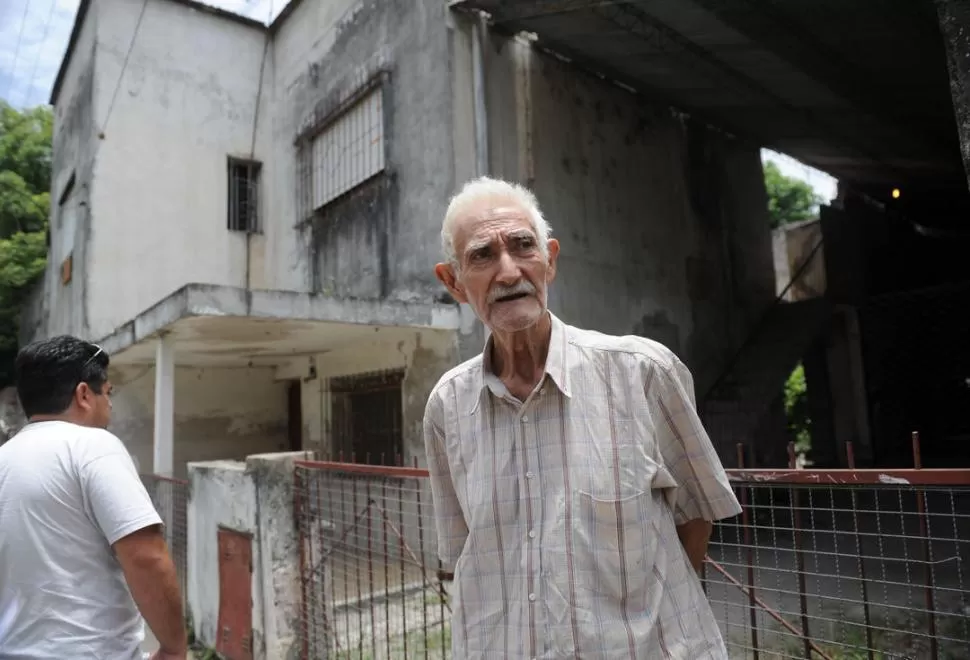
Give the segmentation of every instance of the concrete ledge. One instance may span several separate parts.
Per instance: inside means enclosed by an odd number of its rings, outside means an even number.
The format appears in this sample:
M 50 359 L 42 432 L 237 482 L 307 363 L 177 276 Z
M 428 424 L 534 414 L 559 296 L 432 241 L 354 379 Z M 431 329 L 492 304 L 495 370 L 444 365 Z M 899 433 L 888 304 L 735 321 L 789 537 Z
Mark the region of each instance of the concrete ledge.
M 459 306 L 434 303 L 409 303 L 391 300 L 370 300 L 339 298 L 324 295 L 272 290 L 247 290 L 239 287 L 199 284 L 190 284 L 183 287 L 121 326 L 98 342 L 110 354 L 115 354 L 147 338 L 151 337 L 182 318 L 192 317 L 215 316 L 328 322 L 380 326 L 391 326 L 458 330 L 461 324 Z

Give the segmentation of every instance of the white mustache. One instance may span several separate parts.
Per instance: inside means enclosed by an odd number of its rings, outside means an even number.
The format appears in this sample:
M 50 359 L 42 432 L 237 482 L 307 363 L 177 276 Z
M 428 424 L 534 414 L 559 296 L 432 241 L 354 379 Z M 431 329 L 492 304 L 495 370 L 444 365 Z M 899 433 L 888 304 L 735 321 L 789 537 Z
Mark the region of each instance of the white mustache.
M 526 280 L 521 280 L 514 285 L 510 286 L 496 285 L 489 293 L 487 300 L 489 304 L 496 302 L 499 299 L 508 296 L 521 294 L 532 295 L 536 294 L 536 287 Z

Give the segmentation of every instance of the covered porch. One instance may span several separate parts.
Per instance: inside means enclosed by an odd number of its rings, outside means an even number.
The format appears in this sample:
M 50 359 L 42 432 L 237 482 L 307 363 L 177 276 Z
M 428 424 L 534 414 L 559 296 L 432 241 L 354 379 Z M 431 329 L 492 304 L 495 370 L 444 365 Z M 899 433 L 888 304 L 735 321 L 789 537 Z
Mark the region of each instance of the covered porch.
M 141 472 L 184 479 L 187 462 L 242 458 L 257 453 L 310 450 L 326 455 L 355 454 L 371 462 L 422 459 L 420 425 L 425 399 L 439 376 L 456 362 L 460 315 L 457 306 L 389 301 L 338 300 L 317 295 L 272 291 L 247 291 L 230 287 L 187 285 L 99 342 L 111 356 L 111 377 L 116 387 L 112 430 L 127 444 Z

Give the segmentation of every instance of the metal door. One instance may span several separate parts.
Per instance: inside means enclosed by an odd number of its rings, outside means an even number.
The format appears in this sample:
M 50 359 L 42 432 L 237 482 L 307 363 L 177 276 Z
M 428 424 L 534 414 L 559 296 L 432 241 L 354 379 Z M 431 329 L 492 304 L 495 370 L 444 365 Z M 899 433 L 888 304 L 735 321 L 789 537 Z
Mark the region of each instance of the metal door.
M 217 651 L 229 660 L 252 660 L 252 535 L 220 526 L 218 530 L 219 576 L 219 586 L 220 590 L 219 603 Z

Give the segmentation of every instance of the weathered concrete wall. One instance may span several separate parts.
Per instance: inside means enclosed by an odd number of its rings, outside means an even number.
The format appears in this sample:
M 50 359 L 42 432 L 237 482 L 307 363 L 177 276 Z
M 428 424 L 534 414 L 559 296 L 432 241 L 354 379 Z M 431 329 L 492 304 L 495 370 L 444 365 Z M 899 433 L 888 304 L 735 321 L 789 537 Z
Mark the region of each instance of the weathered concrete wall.
M 220 599 L 218 529 L 222 526 L 258 537 L 257 516 L 256 485 L 243 462 L 235 461 L 192 462 L 188 467 L 190 497 L 187 507 L 188 576 L 187 598 L 194 631 L 198 639 L 214 648 L 219 637 L 218 623 Z M 260 575 L 254 571 L 252 579 L 253 601 L 254 647 L 259 648 L 262 642 L 263 603 L 260 597 Z M 254 567 L 261 565 L 260 543 L 252 543 L 252 559 Z
M 340 349 L 291 361 L 288 365 L 277 370 L 277 379 L 301 379 L 303 448 L 330 455 L 334 446 L 330 421 L 331 401 L 330 378 L 401 369 L 406 371 L 402 388 L 402 423 L 404 458 L 409 464 L 416 457 L 424 465 L 422 426 L 423 415 L 428 395 L 440 376 L 457 362 L 457 348 L 454 334 L 449 332 L 423 330 L 416 330 L 406 339 L 389 342 L 371 330 L 372 337 L 366 338 Z
M 302 223 L 310 208 L 299 208 L 298 200 L 305 198 L 304 181 L 296 172 L 297 156 L 293 142 L 301 130 L 319 120 L 368 80 L 383 71 L 387 77 L 383 85 L 387 175 L 376 178 L 345 197 L 327 205 L 305 230 L 312 256 L 314 289 L 328 295 L 425 301 L 440 291 L 431 270 L 438 257 L 438 231 L 447 200 L 455 186 L 452 165 L 452 93 L 449 74 L 449 33 L 446 27 L 448 5 L 438 0 L 342 0 L 338 2 L 304 2 L 297 7 L 277 32 L 274 44 L 277 109 L 273 130 L 279 171 L 279 208 L 283 216 Z
M 777 228 L 772 231 L 772 245 L 776 279 L 776 294 L 780 295 L 785 291 L 784 299 L 788 301 L 806 300 L 824 295 L 826 290 L 824 247 L 816 247 L 822 239 L 822 223 L 816 219 Z
M 951 92 L 964 165 L 970 183 L 970 7 L 960 0 L 935 0 L 939 18 L 941 32 L 946 50 Z
M 185 477 L 187 462 L 223 459 L 242 459 L 251 454 L 284 450 L 288 447 L 287 424 L 286 383 L 275 380 L 273 368 L 199 368 L 177 367 L 175 375 L 175 477 Z M 123 440 L 143 473 L 151 472 L 154 398 L 154 366 L 127 367 L 112 371 L 111 378 L 118 383 L 113 405 L 111 430 Z
M 74 56 L 68 66 L 60 91 L 58 104 L 54 109 L 53 154 L 51 183 L 50 247 L 44 276 L 35 289 L 22 316 L 20 331 L 22 341 L 27 342 L 38 337 L 70 332 L 85 334 L 87 319 L 86 306 L 88 284 L 85 273 L 90 247 L 91 203 L 94 186 L 94 160 L 98 147 L 96 117 L 101 104 L 97 90 L 105 84 L 100 73 L 96 74 L 96 38 L 98 19 L 96 11 L 89 11 L 76 42 Z M 70 257 L 72 261 L 72 278 L 67 284 L 62 283 L 61 266 Z
M 252 535 L 252 591 L 253 659 L 260 660 L 297 657 L 301 592 L 301 564 L 300 539 L 294 516 L 294 460 L 307 457 L 302 452 L 252 454 L 244 462 L 220 461 L 193 463 L 189 468 L 191 486 L 188 507 L 188 555 L 190 559 L 188 595 L 196 633 L 203 642 L 214 647 L 220 633 L 217 629 L 219 610 L 219 557 L 217 534 L 220 526 Z
M 528 42 L 491 35 L 487 61 L 490 161 L 493 174 L 531 184 L 562 246 L 559 273 L 550 296 L 550 306 L 568 322 L 614 334 L 640 334 L 660 341 L 683 357 L 694 372 L 699 394 L 715 379 L 726 357 L 743 339 L 748 327 L 774 296 L 774 277 L 766 198 L 758 149 L 682 118 L 627 91 L 532 49 Z
M 189 282 L 245 286 L 247 236 L 227 229 L 227 156 L 249 157 L 254 145 L 256 104 L 265 38 L 262 30 L 172 2 L 153 2 L 148 4 L 129 55 L 128 51 L 142 5 L 124 0 L 98 0 L 97 11 L 98 128 L 104 131 L 97 154 L 96 175 L 99 186 L 94 190 L 86 272 L 89 289 L 87 335 L 100 338 Z M 261 156 L 261 145 L 256 145 L 257 159 Z

